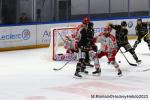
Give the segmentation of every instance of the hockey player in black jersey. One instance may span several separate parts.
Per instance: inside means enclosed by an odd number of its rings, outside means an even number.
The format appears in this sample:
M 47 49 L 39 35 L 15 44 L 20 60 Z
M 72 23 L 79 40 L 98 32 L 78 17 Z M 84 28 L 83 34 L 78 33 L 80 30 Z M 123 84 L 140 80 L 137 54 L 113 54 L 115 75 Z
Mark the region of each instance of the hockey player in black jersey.
M 80 51 L 85 53 L 85 62 L 87 66 L 91 66 L 89 56 L 89 52 L 92 48 L 94 45 L 93 46 L 94 42 L 93 44 L 94 34 L 93 23 L 89 22 L 87 25 L 87 26 L 84 27 L 80 32 L 80 39 L 78 45 L 78 47 L 82 50 Z
M 79 76 L 79 72 L 89 73 L 87 72 L 89 71 L 85 71 L 86 66 L 94 66 L 90 64 L 90 62 L 89 51 L 93 49 L 96 51 L 97 49 L 95 45 L 93 44 L 94 34 L 93 24 L 92 22 L 88 22 L 90 23 L 86 23 L 88 24 L 82 28 L 80 32 L 80 39 L 78 44 L 79 52 L 81 52 L 81 56 L 79 59 L 79 61 L 78 61 L 76 69 L 75 76 L 79 77 L 83 77 L 80 75 Z M 84 52 L 85 56 L 83 55 L 82 55 Z
M 109 24 L 110 27 L 116 30 L 116 37 L 118 48 L 118 52 L 120 48 L 123 47 L 125 48 L 125 50 L 130 52 L 135 60 L 136 60 L 136 61 L 139 65 L 141 62 L 141 60 L 139 60 L 134 50 L 134 47 L 133 49 L 128 41 L 128 36 L 127 38 L 128 34 L 128 31 L 126 27 L 127 27 L 127 24 L 124 20 L 123 22 L 122 20 L 121 25 L 117 25 Z
M 135 28 L 136 32 L 136 34 L 138 37 L 134 44 L 133 48 L 136 49 L 137 46 L 140 42 L 141 44 L 141 41 L 144 37 L 144 41 L 147 42 L 149 49 L 150 51 L 150 43 L 149 30 L 150 23 L 148 22 L 142 22 L 142 19 L 138 18 L 140 19 L 137 19 L 137 24 Z

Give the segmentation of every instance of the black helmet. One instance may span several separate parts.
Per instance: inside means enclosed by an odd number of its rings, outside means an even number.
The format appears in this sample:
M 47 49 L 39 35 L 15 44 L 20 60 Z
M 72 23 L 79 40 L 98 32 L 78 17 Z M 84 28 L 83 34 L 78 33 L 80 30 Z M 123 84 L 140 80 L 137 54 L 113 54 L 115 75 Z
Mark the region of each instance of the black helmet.
M 121 26 L 127 26 L 127 25 L 126 21 L 122 21 L 121 24 Z
M 88 28 L 94 27 L 92 26 L 95 25 L 91 22 L 88 23 Z
M 138 18 L 137 21 L 141 21 L 142 23 L 142 19 L 140 18 Z

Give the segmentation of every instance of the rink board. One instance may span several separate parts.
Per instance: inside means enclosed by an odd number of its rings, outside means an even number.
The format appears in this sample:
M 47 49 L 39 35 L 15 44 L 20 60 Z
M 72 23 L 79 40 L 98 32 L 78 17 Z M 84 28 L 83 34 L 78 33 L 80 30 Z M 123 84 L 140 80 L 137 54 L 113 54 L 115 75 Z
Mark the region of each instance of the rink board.
M 0 27 L 0 51 L 15 50 L 23 49 L 38 48 L 45 47 L 49 47 L 51 35 L 51 30 L 52 28 L 65 27 L 77 27 L 82 22 L 68 22 L 64 23 L 60 23 L 40 24 L 30 25 L 26 25 L 20 26 L 22 25 L 8 26 L 4 26 Z M 94 27 L 95 35 L 97 35 L 103 31 L 104 25 L 105 27 L 108 23 L 119 24 L 123 21 L 123 20 L 127 22 L 128 26 L 129 34 L 129 39 L 135 39 L 135 33 L 136 19 L 132 19 L 134 18 L 130 19 L 126 19 L 104 20 L 97 20 L 91 21 L 94 23 Z M 148 22 L 149 19 L 147 18 L 143 18 L 143 21 Z M 116 31 L 112 31 L 113 35 L 115 32 Z

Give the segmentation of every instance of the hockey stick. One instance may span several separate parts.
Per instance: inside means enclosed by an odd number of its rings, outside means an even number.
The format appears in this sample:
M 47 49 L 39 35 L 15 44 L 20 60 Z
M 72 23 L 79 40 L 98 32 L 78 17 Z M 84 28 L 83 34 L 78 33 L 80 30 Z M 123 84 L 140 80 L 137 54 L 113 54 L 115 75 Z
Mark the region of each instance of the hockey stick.
M 137 64 L 130 63 L 129 61 L 124 54 L 120 48 L 120 51 L 128 63 L 129 65 L 133 66 L 137 66 Z
M 141 39 L 142 39 L 148 35 L 149 35 L 149 31 L 148 29 L 148 33 L 144 35 Z M 127 53 L 129 51 L 125 51 L 123 52 L 122 50 L 123 53 Z
M 150 68 L 148 69 L 143 70 L 143 72 L 149 71 L 150 69 Z
M 149 36 L 149 30 L 148 28 L 148 33 L 144 35 L 141 39 L 145 38 L 148 34 Z
M 54 71 L 58 71 L 64 68 L 67 64 L 73 60 L 76 56 L 75 56 L 73 57 L 72 58 L 72 59 L 66 62 L 62 67 L 58 68 L 53 68 Z

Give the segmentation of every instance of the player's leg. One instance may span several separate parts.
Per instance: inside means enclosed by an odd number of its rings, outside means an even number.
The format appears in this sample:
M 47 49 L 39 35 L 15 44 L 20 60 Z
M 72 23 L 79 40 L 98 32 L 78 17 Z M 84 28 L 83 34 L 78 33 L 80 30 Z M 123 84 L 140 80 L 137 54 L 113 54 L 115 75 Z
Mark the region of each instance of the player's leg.
M 95 57 L 97 58 L 94 58 L 94 65 L 96 70 L 93 72 L 91 73 L 94 74 L 100 74 L 101 72 L 101 70 L 99 62 L 99 58 Z
M 117 62 L 115 61 L 117 60 L 112 60 L 111 63 L 115 68 L 116 69 L 118 73 L 117 73 L 120 77 L 122 74 L 122 72 Z
M 83 59 L 81 63 L 82 63 L 81 68 L 81 72 L 86 73 L 84 74 L 88 74 L 88 71 L 86 71 L 86 66 L 85 59 Z
M 116 48 L 117 50 L 116 55 L 120 49 L 122 47 L 118 42 L 117 44 L 117 48 Z M 108 61 L 108 62 L 106 63 L 111 64 L 109 60 Z
M 89 51 L 85 51 L 85 62 L 86 66 L 94 67 L 92 66 L 94 65 L 90 64 L 90 60 Z
M 93 72 L 91 73 L 94 74 L 100 74 L 101 72 L 100 63 L 99 62 L 99 58 L 100 58 L 106 55 L 104 52 L 100 52 L 102 53 L 97 53 L 94 58 L 94 65 L 96 70 Z
M 131 52 L 130 53 L 139 65 L 141 62 L 141 60 L 139 60 L 134 50 L 129 43 L 124 46 L 124 47 L 127 51 Z
M 86 69 L 86 62 L 85 62 L 85 50 L 84 50 L 83 49 L 81 50 L 81 49 L 79 49 L 79 52 L 78 52 L 80 57 L 79 58 L 81 58 L 79 59 L 82 65 L 81 67 L 81 72 L 84 72 L 85 73 L 88 74 L 88 71 L 85 70 Z M 81 60 L 80 59 L 81 59 Z
M 106 55 L 109 61 L 114 67 L 117 71 L 118 73 L 117 74 L 118 76 L 122 76 L 122 72 L 120 68 L 118 63 L 116 62 L 115 57 L 116 54 L 108 54 Z
M 139 35 L 133 46 L 134 49 L 136 49 L 136 47 L 137 47 L 140 42 L 141 44 L 141 37 Z
M 144 41 L 147 42 L 149 49 L 150 51 L 150 40 L 149 35 L 145 37 L 144 36 Z
M 74 75 L 78 77 L 83 77 L 78 73 L 80 72 L 84 72 L 85 68 L 86 68 L 84 62 L 84 57 L 83 59 L 84 55 L 82 51 L 80 50 L 82 49 L 79 49 L 78 56 L 78 61 L 76 66 L 76 70 Z
M 83 59 L 79 59 L 79 60 L 76 66 L 76 70 L 74 75 L 77 77 L 81 77 L 79 78 L 83 77 L 78 73 L 81 72 L 81 67 L 82 67 L 81 63 L 82 61 L 81 60 Z
M 77 77 L 81 78 L 82 76 L 78 73 L 83 72 L 86 74 L 88 74 L 88 71 L 85 70 L 86 68 L 84 64 L 84 59 L 82 58 L 80 58 L 76 66 L 76 70 L 74 75 Z

